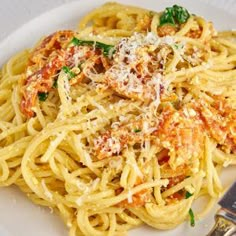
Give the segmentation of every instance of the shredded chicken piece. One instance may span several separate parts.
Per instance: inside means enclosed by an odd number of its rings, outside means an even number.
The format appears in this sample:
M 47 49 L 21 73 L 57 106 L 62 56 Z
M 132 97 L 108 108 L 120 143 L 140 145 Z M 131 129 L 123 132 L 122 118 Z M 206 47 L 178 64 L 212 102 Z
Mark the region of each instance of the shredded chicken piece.
M 146 121 L 141 119 L 139 121 L 132 122 L 127 125 L 123 125 L 115 130 L 111 130 L 100 136 L 95 142 L 95 149 L 97 153 L 97 157 L 101 159 L 121 153 L 123 149 L 129 145 L 133 145 L 137 143 L 141 143 L 145 140 L 155 141 L 155 145 L 159 145 L 162 148 L 168 150 L 168 159 L 164 160 L 170 163 L 174 163 L 172 169 L 189 162 L 187 161 L 192 158 L 197 157 L 202 154 L 204 140 L 204 136 L 207 135 L 213 139 L 223 147 L 221 148 L 229 152 L 236 153 L 236 111 L 230 107 L 231 106 L 221 99 L 210 105 L 205 102 L 200 100 L 188 103 L 178 110 L 177 110 L 171 105 L 165 107 L 160 115 L 153 124 L 149 124 L 149 128 L 152 132 L 150 133 L 146 132 L 143 128 Z M 140 131 L 136 133 L 133 131 L 139 126 Z M 118 149 L 114 148 L 115 143 Z M 110 140 L 116 140 L 113 142 Z
M 161 37 L 168 36 L 166 35 L 172 36 L 177 32 L 177 28 L 174 26 L 167 24 L 164 25 L 157 28 L 157 34 Z
M 84 61 L 90 60 L 86 63 L 92 62 L 93 65 L 101 64 L 101 66 L 107 69 L 109 65 L 106 58 L 102 55 L 101 50 L 95 50 L 88 46 L 75 46 L 67 47 L 69 42 L 72 39 L 73 33 L 72 31 L 59 31 L 45 38 L 39 46 L 33 51 L 31 56 L 29 60 L 29 66 L 27 67 L 26 74 L 25 84 L 22 91 L 23 97 L 21 103 L 21 111 L 29 118 L 34 116 L 33 108 L 36 102 L 38 93 L 47 93 L 52 89 L 54 81 L 54 76 L 61 70 L 63 66 L 75 66 L 75 55 L 80 53 L 84 56 L 79 60 Z M 85 78 L 85 74 L 82 70 L 75 78 L 71 79 L 70 84 L 72 85 L 81 82 Z
M 208 135 L 216 141 L 222 148 L 222 149 L 228 153 L 236 153 L 236 110 L 231 107 L 226 101 L 225 99 L 221 98 L 216 98 L 215 102 L 211 105 L 203 101 L 197 104 L 196 108 L 201 115 L 201 117 L 205 125 Z
M 62 31 L 58 31 L 46 37 L 33 51 L 29 59 L 30 64 L 44 64 L 45 60 L 53 51 L 61 49 L 68 45 L 74 35 L 74 31 L 69 30 L 66 30 Z
M 151 22 L 152 20 L 152 16 L 149 14 L 145 14 L 144 17 L 142 17 L 140 21 L 139 20 L 135 29 L 135 31 L 139 32 L 142 31 L 147 32 L 145 31 L 150 31 Z
M 186 35 L 187 37 L 194 38 L 200 38 L 200 37 L 202 33 L 202 29 L 198 29 L 196 30 L 190 30 Z
M 132 195 L 131 197 L 132 199 L 130 203 L 128 200 L 129 199 L 126 199 L 117 204 L 117 206 L 123 208 L 136 207 L 140 207 L 145 205 L 145 203 L 149 202 L 151 198 L 151 194 L 150 190 L 144 189 L 137 193 Z M 118 194 L 122 192 L 122 188 L 121 188 L 115 192 L 117 193 Z

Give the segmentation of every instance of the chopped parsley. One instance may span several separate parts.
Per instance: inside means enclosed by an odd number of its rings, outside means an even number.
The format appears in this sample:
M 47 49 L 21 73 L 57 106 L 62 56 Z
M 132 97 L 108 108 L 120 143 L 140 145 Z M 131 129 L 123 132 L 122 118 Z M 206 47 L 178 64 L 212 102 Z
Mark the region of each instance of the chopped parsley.
M 188 11 L 183 7 L 176 5 L 171 6 L 173 7 L 167 7 L 163 13 L 160 18 L 160 26 L 164 25 L 165 24 L 169 24 L 175 26 L 178 24 L 182 24 L 186 22 L 189 19 L 190 15 Z
M 63 66 L 62 69 L 68 76 L 68 78 L 69 80 L 75 77 L 77 75 L 75 73 L 71 71 L 69 67 L 65 66 Z
M 193 228 L 195 225 L 195 217 L 192 209 L 190 207 L 189 212 L 190 220 L 190 224 Z
M 55 79 L 52 86 L 54 88 L 58 88 L 58 81 L 59 80 Z
M 181 49 L 185 48 L 184 47 L 184 45 L 178 44 L 174 44 L 173 46 L 176 50 Z
M 194 195 L 192 194 L 191 193 L 187 191 L 185 195 L 186 200 L 187 199 L 191 197 L 192 196 Z
M 48 93 L 44 92 L 40 92 L 39 94 L 38 92 L 38 97 L 40 101 L 45 101 L 47 99 L 48 95 Z
M 115 47 L 112 45 L 105 44 L 100 42 L 84 40 L 81 40 L 74 37 L 71 42 L 72 43 L 75 45 L 80 46 L 80 45 L 83 46 L 95 46 L 93 47 L 101 49 L 104 55 L 105 56 L 109 57 L 110 56 L 115 52 Z
M 137 133 L 141 132 L 141 129 L 134 129 L 134 132 Z
M 172 45 L 174 46 L 174 48 L 178 50 L 179 49 L 179 45 L 177 44 Z
M 190 207 L 189 212 L 190 220 L 190 224 L 193 228 L 195 225 L 195 219 L 194 214 L 192 209 Z M 186 200 L 187 199 L 191 197 L 192 196 L 194 195 L 192 194 L 191 193 L 187 191 L 185 195 Z

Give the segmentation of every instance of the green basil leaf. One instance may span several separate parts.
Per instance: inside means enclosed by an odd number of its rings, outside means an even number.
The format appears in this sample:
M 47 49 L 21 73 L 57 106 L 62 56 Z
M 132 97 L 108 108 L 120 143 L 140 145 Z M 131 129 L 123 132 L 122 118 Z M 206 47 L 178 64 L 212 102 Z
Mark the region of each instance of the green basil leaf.
M 38 97 L 40 101 L 45 101 L 47 99 L 48 95 L 48 93 L 44 92 L 40 92 L 39 94 L 38 92 Z
M 74 37 L 71 42 L 72 43 L 75 45 L 80 46 L 80 45 L 83 46 L 95 46 L 93 47 L 101 49 L 104 55 L 105 56 L 109 57 L 110 56 L 115 52 L 115 47 L 112 45 L 108 45 L 100 42 L 85 40 L 81 40 Z
M 160 26 L 164 25 L 165 24 L 169 24 L 174 25 L 174 26 L 178 24 L 182 24 L 186 22 L 190 16 L 189 12 L 183 7 L 176 5 L 175 5 L 171 7 L 167 7 L 160 17 Z
M 187 191 L 185 195 L 186 200 L 187 199 L 191 197 L 192 196 L 194 195 L 192 194 L 191 193 Z
M 71 71 L 69 67 L 65 66 L 63 66 L 62 69 L 69 77 L 68 78 L 69 80 L 75 77 L 77 75 L 75 73 Z
M 56 79 L 55 79 L 52 86 L 54 88 L 58 88 L 58 82 L 57 84 L 58 80 Z
M 190 207 L 189 212 L 190 220 L 190 224 L 193 228 L 195 225 L 195 217 L 192 209 Z
M 134 129 L 134 132 L 137 133 L 141 132 L 141 129 Z
M 190 16 L 189 12 L 187 11 L 188 10 L 180 6 L 176 5 L 175 6 L 174 4 L 173 9 L 175 16 L 175 18 L 179 24 L 185 23 L 188 19 Z

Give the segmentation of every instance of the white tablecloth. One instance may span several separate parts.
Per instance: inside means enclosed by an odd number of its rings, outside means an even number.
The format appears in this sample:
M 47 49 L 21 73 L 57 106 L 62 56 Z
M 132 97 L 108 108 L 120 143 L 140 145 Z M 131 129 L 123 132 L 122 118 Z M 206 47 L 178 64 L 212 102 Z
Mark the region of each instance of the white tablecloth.
M 74 0 L 18 0 L 0 0 L 0 41 L 12 32 L 23 24 L 28 22 L 29 21 L 33 18 L 43 13 L 44 12 L 56 7 L 64 3 L 69 2 Z
M 23 24 L 28 22 L 33 18 L 43 13 L 44 12 L 56 7 L 64 3 L 74 1 L 76 0 L 0 0 L 0 41 L 5 37 Z M 236 6 L 236 0 L 226 0 L 222 1 L 216 0 L 204 0 L 207 2 L 211 3 L 219 8 L 225 9 L 232 14 L 236 14 L 235 12 Z M 139 1 L 145 1 L 143 0 L 136 0 Z M 116 0 L 109 0 L 114 1 Z

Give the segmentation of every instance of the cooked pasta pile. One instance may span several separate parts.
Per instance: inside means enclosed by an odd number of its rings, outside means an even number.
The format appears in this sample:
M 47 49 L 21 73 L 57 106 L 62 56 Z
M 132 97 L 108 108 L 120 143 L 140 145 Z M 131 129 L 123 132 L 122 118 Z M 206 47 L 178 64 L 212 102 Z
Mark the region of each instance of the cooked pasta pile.
M 75 31 L 68 30 L 58 31 L 44 38 L 33 48 L 20 53 L 10 59 L 3 67 L 0 74 L 0 186 L 16 185 L 36 204 L 51 207 L 60 214 L 69 229 L 69 235 L 123 235 L 130 229 L 143 224 L 162 230 L 173 228 L 189 218 L 192 226 L 195 219 L 203 218 L 218 199 L 223 190 L 219 175 L 223 167 L 236 164 L 236 53 L 235 32 L 217 32 L 211 23 L 179 6 L 175 5 L 159 13 L 140 8 L 113 3 L 107 3 L 91 12 L 82 19 Z M 202 212 L 194 212 L 191 207 L 194 201 L 201 196 L 208 196 L 208 203 Z

